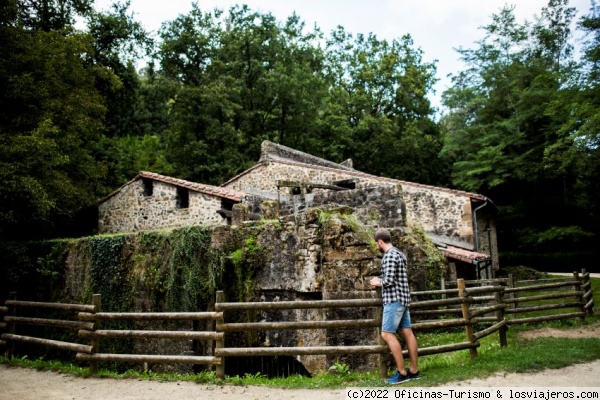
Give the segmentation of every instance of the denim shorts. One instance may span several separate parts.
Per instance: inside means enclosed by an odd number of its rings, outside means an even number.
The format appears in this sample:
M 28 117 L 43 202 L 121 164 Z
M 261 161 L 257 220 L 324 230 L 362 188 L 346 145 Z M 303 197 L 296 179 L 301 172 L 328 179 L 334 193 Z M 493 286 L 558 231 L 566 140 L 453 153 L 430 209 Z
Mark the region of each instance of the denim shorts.
M 382 332 L 388 332 L 395 333 L 399 329 L 411 328 L 411 323 L 409 309 L 399 302 L 394 302 L 392 303 L 388 303 L 383 305 Z

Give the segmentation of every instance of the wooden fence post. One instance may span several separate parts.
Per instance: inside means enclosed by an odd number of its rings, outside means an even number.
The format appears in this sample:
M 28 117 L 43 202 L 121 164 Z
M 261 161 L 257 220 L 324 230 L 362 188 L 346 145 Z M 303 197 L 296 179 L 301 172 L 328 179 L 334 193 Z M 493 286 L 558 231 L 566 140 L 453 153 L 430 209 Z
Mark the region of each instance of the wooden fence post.
M 506 324 L 499 329 L 499 341 L 501 347 L 507 347 L 507 342 L 506 333 L 507 329 Z M 495 293 L 495 300 L 498 305 L 504 304 L 503 298 L 504 290 Z M 505 315 L 504 308 L 500 308 L 496 313 L 497 322 L 501 322 L 505 319 Z
M 473 335 L 473 328 L 471 324 L 469 313 L 470 304 L 470 300 L 461 304 L 462 315 L 466 325 L 465 326 L 467 338 L 470 343 L 475 343 L 476 341 Z M 467 293 L 464 279 L 461 278 L 457 280 L 457 284 L 459 291 L 459 297 L 469 299 L 468 291 Z M 475 347 L 470 347 L 469 351 L 472 358 L 477 357 L 477 351 Z
M 577 300 L 579 304 L 579 311 L 584 314 L 578 318 L 582 324 L 585 320 L 585 304 L 584 300 L 583 293 L 579 293 L 578 295 L 577 293 Z M 574 290 L 577 292 L 581 292 L 582 290 L 581 280 L 580 279 L 579 274 L 577 271 L 573 271 L 573 275 L 576 282 L 574 286 Z
M 513 274 L 509 274 L 508 283 L 508 287 L 511 288 L 515 288 L 516 284 L 515 283 L 515 279 Z M 516 299 L 518 295 L 517 292 L 513 292 L 510 294 L 510 298 L 512 299 Z M 511 302 L 511 309 L 515 309 L 518 307 L 518 303 L 516 302 Z
M 585 294 L 583 298 L 585 305 L 585 310 L 588 316 L 593 316 L 593 307 L 594 303 L 593 298 L 593 293 L 591 285 L 590 276 L 587 272 L 587 269 L 583 268 L 582 271 L 583 279 L 583 283 L 582 288 Z
M 14 340 L 7 340 L 7 344 L 5 354 L 6 358 L 11 358 L 14 354 L 15 343 Z M 14 335 L 16 332 L 16 322 L 7 322 L 7 333 Z M 16 317 L 16 306 L 11 306 L 13 307 L 9 307 L 9 311 L 10 312 L 6 313 Z M 9 300 L 17 300 L 17 292 L 9 292 Z
M 102 307 L 101 306 L 101 294 L 94 294 L 93 296 L 92 303 L 95 307 L 94 314 L 101 312 Z M 94 353 L 99 353 L 100 349 L 100 336 L 94 336 L 91 340 L 91 344 Z M 90 360 L 90 372 L 94 374 L 98 373 L 99 367 L 99 360 Z M 100 320 L 95 318 L 94 323 L 94 330 L 98 330 L 100 326 Z
M 441 290 L 445 290 L 446 288 L 446 282 L 444 277 L 442 275 L 441 280 Z M 442 299 L 446 299 L 447 297 L 447 296 L 444 292 L 442 295 Z
M 224 373 L 225 367 L 225 357 L 221 355 L 221 362 L 216 365 L 216 375 L 218 379 L 224 379 L 225 375 Z M 225 302 L 225 297 L 223 291 L 216 291 L 216 299 L 215 310 L 219 310 L 218 304 Z M 224 348 L 224 335 L 222 341 L 221 339 L 215 340 L 214 345 L 213 355 L 215 354 L 215 350 L 218 349 Z M 215 331 L 219 332 L 219 324 L 224 324 L 224 311 L 221 318 L 214 322 L 215 327 Z

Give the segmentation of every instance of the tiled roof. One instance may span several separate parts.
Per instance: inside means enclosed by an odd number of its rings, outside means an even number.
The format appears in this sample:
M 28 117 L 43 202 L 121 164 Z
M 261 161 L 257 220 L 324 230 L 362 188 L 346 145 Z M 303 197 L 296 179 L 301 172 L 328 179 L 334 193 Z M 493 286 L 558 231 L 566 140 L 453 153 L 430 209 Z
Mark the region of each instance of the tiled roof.
M 144 178 L 169 184 L 185 188 L 197 192 L 218 197 L 240 202 L 246 195 L 246 193 L 233 189 L 203 184 L 166 176 L 155 173 L 142 171 L 138 175 L 128 182 L 99 201 L 98 203 L 102 203 L 119 192 L 123 187 L 128 185 L 137 180 Z
M 326 166 L 325 164 L 312 163 L 310 158 L 305 158 L 306 162 L 298 161 L 290 159 L 285 159 L 278 154 L 274 158 L 262 153 L 261 159 L 258 163 L 249 169 L 244 171 L 221 185 L 225 186 L 245 175 L 257 168 L 268 163 L 276 163 L 322 170 L 334 172 L 355 177 L 362 177 L 386 183 L 399 184 L 412 187 L 451 193 L 459 196 L 463 196 L 480 201 L 487 201 L 493 204 L 493 202 L 484 195 L 446 188 L 416 183 L 378 176 L 369 174 L 337 164 L 328 161 Z M 263 149 L 268 149 L 273 147 L 271 143 L 268 147 L 263 145 Z M 280 148 L 285 146 L 277 145 Z
M 441 249 L 443 253 L 447 258 L 451 258 L 459 260 L 464 262 L 471 263 L 475 263 L 479 261 L 489 260 L 491 258 L 488 254 L 471 251 L 456 247 L 452 246 L 448 246 Z

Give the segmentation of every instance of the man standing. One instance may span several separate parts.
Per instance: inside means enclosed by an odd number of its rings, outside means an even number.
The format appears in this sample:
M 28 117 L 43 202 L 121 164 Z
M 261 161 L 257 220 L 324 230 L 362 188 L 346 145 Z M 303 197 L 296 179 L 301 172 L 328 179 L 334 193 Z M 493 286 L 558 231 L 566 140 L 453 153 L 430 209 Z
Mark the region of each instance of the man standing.
M 382 229 L 378 229 L 374 238 L 380 252 L 384 253 L 381 263 L 381 277 L 375 277 L 370 280 L 371 287 L 382 287 L 383 313 L 381 336 L 390 349 L 395 361 L 397 369 L 396 373 L 385 382 L 391 384 L 400 384 L 413 379 L 420 379 L 420 374 L 418 367 L 418 344 L 411 328 L 410 313 L 409 315 L 410 297 L 407 269 L 407 260 L 404 254 L 397 248 L 392 245 L 389 231 Z M 406 344 L 410 361 L 410 368 L 406 370 L 401 345 L 396 335 L 398 329 Z

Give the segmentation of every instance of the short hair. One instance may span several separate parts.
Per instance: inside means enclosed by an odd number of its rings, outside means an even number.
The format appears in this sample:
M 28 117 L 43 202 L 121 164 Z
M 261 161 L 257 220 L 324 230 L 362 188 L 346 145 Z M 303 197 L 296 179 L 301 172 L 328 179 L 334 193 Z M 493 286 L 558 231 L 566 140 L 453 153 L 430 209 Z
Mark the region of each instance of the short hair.
M 375 232 L 374 239 L 376 243 L 378 240 L 382 240 L 385 243 L 391 243 L 391 237 L 390 232 L 386 229 L 380 228 Z

